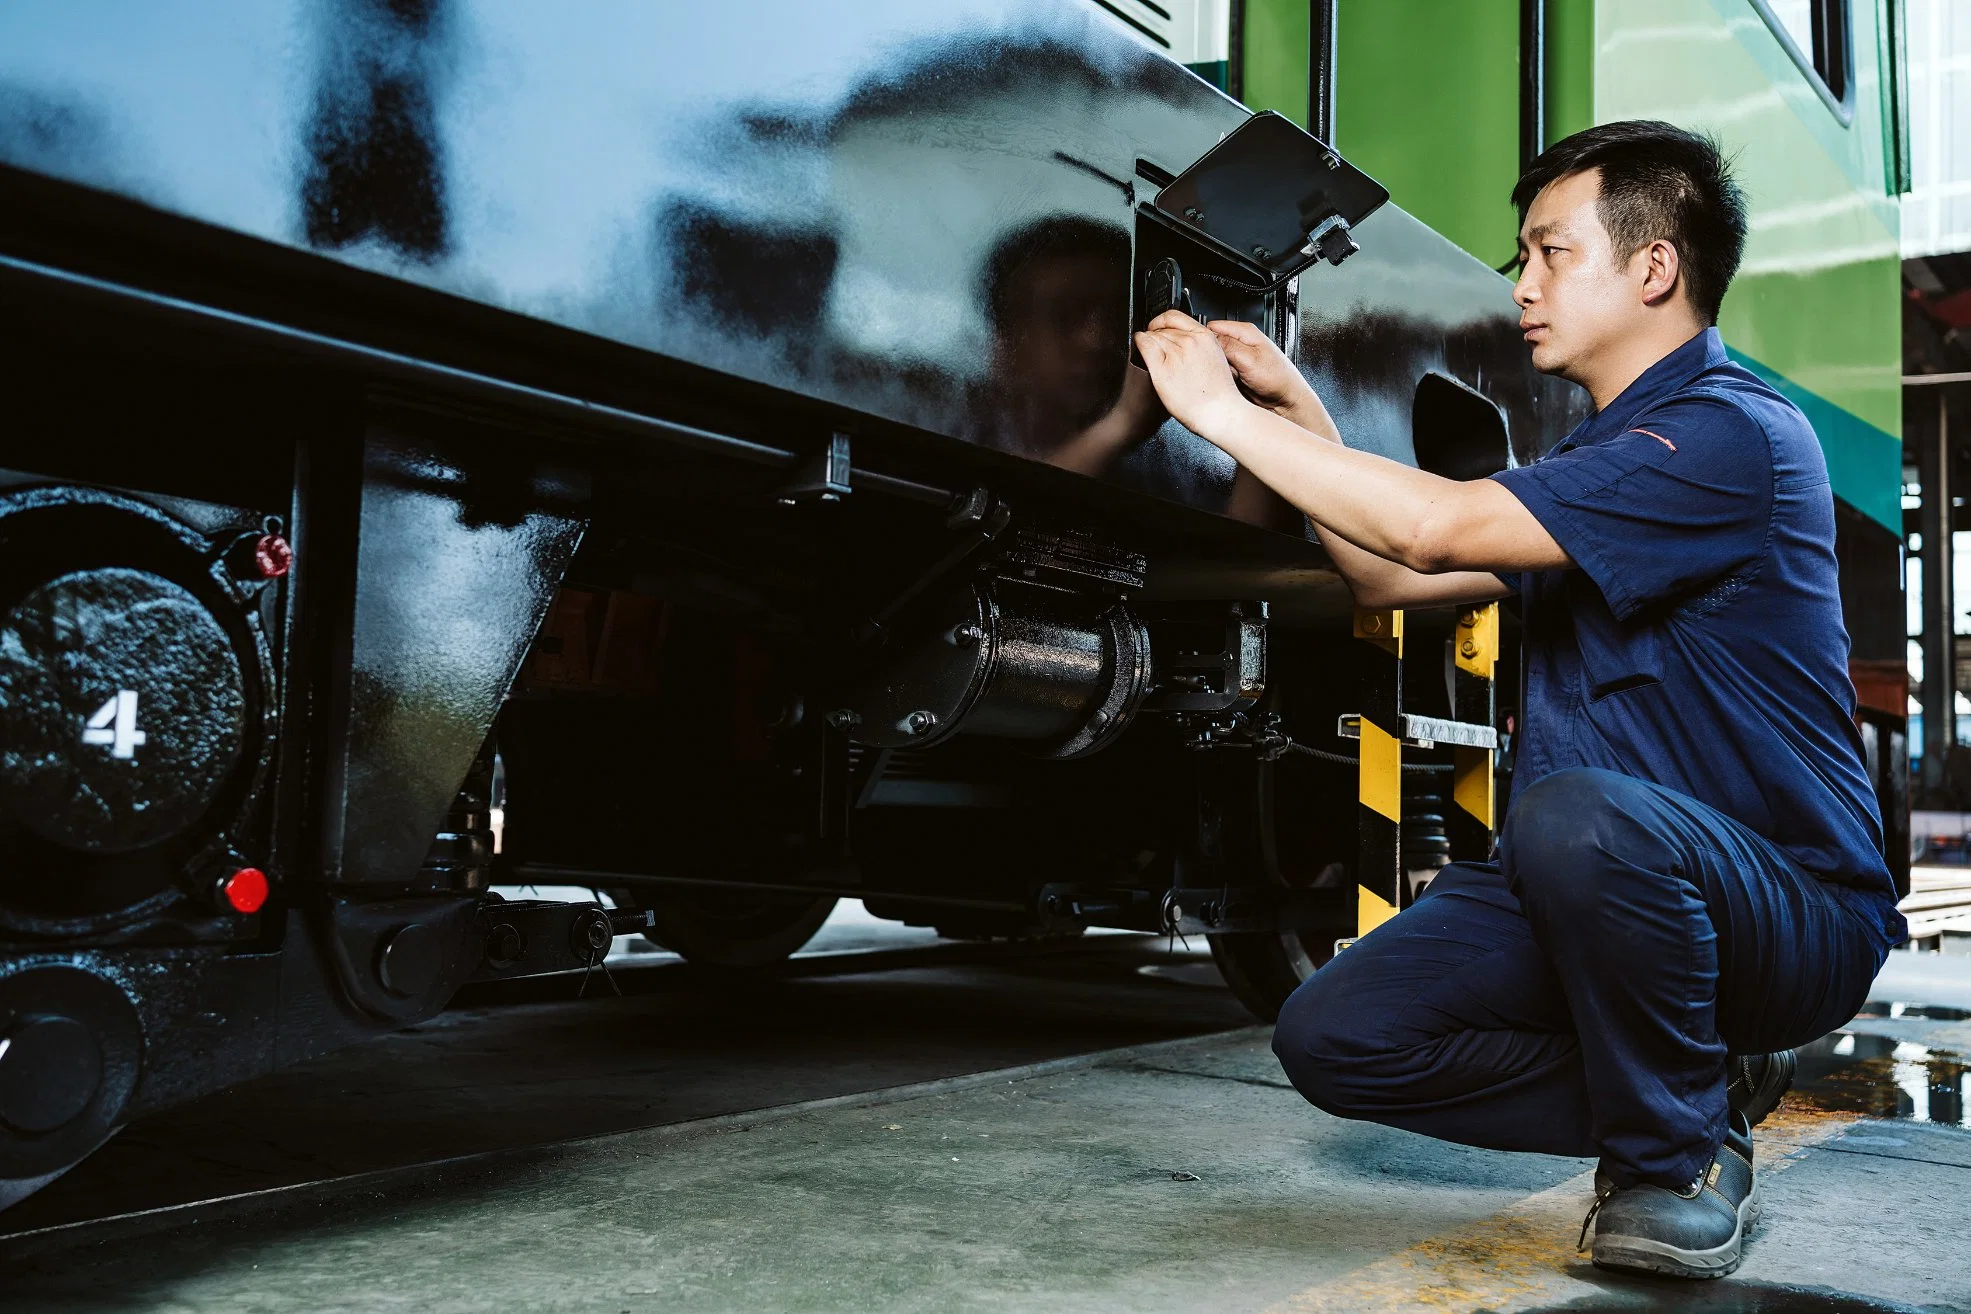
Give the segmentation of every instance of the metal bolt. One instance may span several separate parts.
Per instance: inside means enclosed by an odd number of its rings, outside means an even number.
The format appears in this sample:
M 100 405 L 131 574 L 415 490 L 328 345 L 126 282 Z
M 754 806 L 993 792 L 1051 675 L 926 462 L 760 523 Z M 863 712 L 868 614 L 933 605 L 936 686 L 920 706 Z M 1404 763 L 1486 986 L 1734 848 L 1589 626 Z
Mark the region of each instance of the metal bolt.
M 1323 155 L 1322 160 L 1323 166 L 1329 170 L 1334 170 L 1339 168 L 1341 162 L 1338 156 L 1332 152 L 1328 152 Z
M 1258 258 L 1262 260 L 1268 258 L 1270 252 L 1264 245 L 1255 245 L 1252 249 L 1253 254 Z
M 1091 716 L 1088 723 L 1089 728 L 1098 730 L 1106 726 L 1110 719 L 1109 712 L 1098 708 Z
M 1186 217 L 1196 222 L 1202 221 L 1204 217 L 1203 213 L 1199 208 L 1192 206 L 1185 209 L 1184 213 Z
M 485 954 L 488 964 L 497 969 L 511 966 L 523 956 L 525 949 L 523 937 L 515 926 L 505 923 L 494 926 L 487 936 Z
M 1466 609 L 1461 612 L 1459 618 L 1459 626 L 1467 628 L 1475 627 L 1477 619 L 1477 614 L 1474 610 Z
M 1477 646 L 1473 640 L 1467 639 L 1460 644 L 1460 651 L 1461 655 L 1468 659 L 1473 658 L 1477 655 L 1478 650 Z
M 793 507 L 797 505 L 797 499 L 790 497 L 781 497 L 777 499 L 778 505 L 785 507 Z
M 612 929 L 607 916 L 598 911 L 580 917 L 571 929 L 571 946 L 578 955 L 590 958 L 598 958 L 607 951 L 613 940 Z
M 934 713 L 926 710 L 918 710 L 910 713 L 905 720 L 906 727 L 913 735 L 923 735 L 928 733 L 937 725 L 938 719 Z
M 861 720 L 860 715 L 852 709 L 844 708 L 839 708 L 826 713 L 825 720 L 833 727 L 840 730 L 851 730 L 860 724 Z
M 954 627 L 947 636 L 949 642 L 955 646 L 968 647 L 982 642 L 985 636 L 983 629 L 978 624 L 967 622 Z

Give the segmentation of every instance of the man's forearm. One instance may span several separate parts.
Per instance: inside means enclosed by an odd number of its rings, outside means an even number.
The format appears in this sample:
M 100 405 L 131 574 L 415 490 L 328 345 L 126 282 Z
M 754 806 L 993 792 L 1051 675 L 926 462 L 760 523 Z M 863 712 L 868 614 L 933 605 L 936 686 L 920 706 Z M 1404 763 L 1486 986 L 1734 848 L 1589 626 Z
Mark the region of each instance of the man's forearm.
M 1334 532 L 1310 520 L 1317 538 L 1325 549 L 1359 605 L 1369 607 L 1400 605 L 1405 600 L 1402 585 L 1419 574 L 1404 565 L 1378 556 L 1349 542 Z
M 1422 608 L 1451 606 L 1486 601 L 1508 596 L 1510 591 L 1495 573 L 1480 571 L 1453 571 L 1425 574 L 1379 557 L 1316 525 L 1316 534 L 1348 586 L 1356 605 L 1369 608 Z
M 1310 517 L 1312 527 L 1358 605 L 1370 608 L 1445 605 L 1484 600 L 1504 595 L 1503 583 L 1493 574 L 1461 572 L 1427 575 L 1361 548 Z M 1307 389 L 1282 405 L 1266 408 L 1318 439 L 1339 446 L 1343 445 L 1337 426 L 1314 391 Z M 1260 482 L 1241 466 L 1240 479 Z
M 1571 568 L 1574 563 L 1550 532 L 1504 484 L 1488 479 L 1461 481 L 1447 479 L 1374 454 L 1352 450 L 1310 432 L 1275 413 L 1233 397 L 1186 410 L 1193 430 L 1218 446 L 1307 515 L 1318 526 L 1370 554 L 1429 577 L 1468 572 L 1480 574 Z M 1462 597 L 1483 580 L 1451 584 L 1447 593 Z M 1444 586 L 1424 590 L 1434 599 L 1448 602 Z
M 1569 568 L 1574 564 L 1544 524 L 1503 484 L 1493 480 L 1455 481 L 1339 444 L 1316 394 L 1256 328 L 1228 326 L 1222 334 L 1174 310 L 1162 313 L 1136 339 L 1160 399 L 1176 419 L 1221 449 L 1325 530 L 1372 555 L 1427 575 Z M 1324 433 L 1319 436 L 1279 412 L 1302 414 Z
M 1348 449 L 1337 441 L 1260 407 L 1246 406 L 1203 434 L 1307 515 L 1319 530 L 1383 562 L 1427 573 L 1446 567 L 1441 555 L 1442 521 L 1460 490 L 1459 483 L 1378 456 Z M 1359 565 L 1366 578 L 1378 568 L 1363 560 Z M 1332 430 L 1324 410 L 1317 418 Z

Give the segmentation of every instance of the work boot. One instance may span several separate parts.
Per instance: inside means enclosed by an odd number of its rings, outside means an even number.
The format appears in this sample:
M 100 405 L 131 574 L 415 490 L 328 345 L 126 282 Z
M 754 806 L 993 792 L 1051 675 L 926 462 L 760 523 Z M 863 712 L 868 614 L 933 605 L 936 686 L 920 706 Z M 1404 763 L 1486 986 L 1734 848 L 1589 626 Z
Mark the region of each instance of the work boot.
M 1790 1087 L 1797 1071 L 1798 1061 L 1796 1051 L 1789 1049 L 1772 1053 L 1752 1055 L 1731 1055 L 1727 1057 L 1728 1101 L 1731 1108 L 1745 1115 L 1750 1126 L 1758 1127 L 1778 1104 Z
M 1763 1206 L 1753 1170 L 1750 1128 L 1741 1112 L 1731 1112 L 1727 1134 L 1710 1167 L 1683 1191 L 1647 1184 L 1619 1187 L 1598 1173 L 1596 1200 L 1583 1224 L 1582 1243 L 1586 1244 L 1589 1222 L 1594 1224 L 1592 1258 L 1596 1266 L 1687 1278 L 1719 1278 L 1739 1267 L 1744 1237 L 1758 1219 Z

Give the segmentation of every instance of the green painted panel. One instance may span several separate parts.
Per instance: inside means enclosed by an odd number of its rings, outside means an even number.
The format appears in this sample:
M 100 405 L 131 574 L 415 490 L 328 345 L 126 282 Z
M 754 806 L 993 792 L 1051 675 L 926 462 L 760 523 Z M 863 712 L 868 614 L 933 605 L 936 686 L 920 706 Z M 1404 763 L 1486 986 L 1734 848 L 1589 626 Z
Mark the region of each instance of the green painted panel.
M 1518 172 L 1518 0 L 1340 0 L 1337 37 L 1336 144 L 1349 159 L 1388 187 L 1395 202 L 1487 264 L 1497 266 L 1513 255 L 1516 220 L 1508 199 Z
M 1222 91 L 1226 90 L 1229 60 L 1215 60 L 1203 62 L 1186 64 L 1185 67 L 1205 81 Z
M 1893 433 L 1901 432 L 1900 269 L 1898 260 L 1891 256 L 1854 261 L 1821 269 L 1747 268 L 1735 281 L 1720 313 L 1720 331 L 1731 346 L 1783 372 L 1786 376 L 1879 429 Z
M 1812 419 L 1827 451 L 1836 493 L 1891 528 L 1900 526 L 1901 339 L 1898 214 L 1885 189 L 1881 99 L 1872 4 L 1855 0 L 1856 84 L 1852 123 L 1840 123 L 1746 0 L 1596 0 L 1594 107 L 1597 122 L 1651 116 L 1714 133 L 1735 157 L 1736 173 L 1750 200 L 1750 231 L 1743 266 L 1722 308 L 1719 327 L 1731 348 L 1772 378 Z
M 1852 118 L 1846 122 L 1820 97 L 1814 74 L 1802 69 L 1747 0 L 1708 0 L 1715 25 L 1724 28 L 1763 75 L 1769 103 L 1782 105 L 1819 145 L 1823 154 L 1842 168 L 1853 185 L 1872 195 L 1886 209 L 1891 191 L 1885 184 L 1884 120 L 1887 107 L 1878 52 L 1885 35 L 1875 13 L 1876 0 L 1850 0 L 1855 86 L 1851 100 Z
M 1272 109 L 1305 128 L 1309 96 L 1310 12 L 1308 0 L 1247 0 L 1244 16 L 1243 60 L 1244 102 L 1254 110 Z
M 1597 121 L 1654 116 L 1715 131 L 1751 165 L 1774 159 L 1784 167 L 1766 172 L 1753 199 L 1763 207 L 1850 195 L 1883 229 L 1896 230 L 1896 209 L 1885 185 L 1882 88 L 1876 52 L 1881 36 L 1867 0 L 1854 0 L 1855 86 L 1852 122 L 1844 124 L 1821 100 L 1813 85 L 1747 0 L 1598 0 L 1596 7 L 1595 114 Z
M 1595 0 L 1547 0 L 1546 67 L 1547 119 L 1546 146 L 1594 124 Z
M 1882 430 L 1738 350 L 1731 349 L 1733 360 L 1755 373 L 1800 408 L 1814 428 L 1825 454 L 1834 493 L 1856 508 L 1900 536 L 1903 522 L 1900 497 L 1903 462 L 1901 438 Z
M 1901 423 L 1898 216 L 1887 190 L 1879 27 L 1871 0 L 1855 0 L 1856 93 L 1851 125 L 1830 114 L 1745 0 L 1548 0 L 1548 142 L 1597 122 L 1648 116 L 1712 131 L 1733 151 L 1753 209 L 1745 264 L 1724 306 L 1719 326 L 1736 356 L 1801 406 L 1821 436 L 1836 494 L 1893 530 L 1900 527 Z M 1512 250 L 1514 222 L 1508 199 L 1518 166 L 1518 0 L 1339 0 L 1336 138 L 1343 152 L 1389 187 L 1397 202 L 1488 264 L 1501 263 Z M 1245 54 L 1247 103 L 1305 121 L 1307 91 L 1308 0 L 1246 0 Z

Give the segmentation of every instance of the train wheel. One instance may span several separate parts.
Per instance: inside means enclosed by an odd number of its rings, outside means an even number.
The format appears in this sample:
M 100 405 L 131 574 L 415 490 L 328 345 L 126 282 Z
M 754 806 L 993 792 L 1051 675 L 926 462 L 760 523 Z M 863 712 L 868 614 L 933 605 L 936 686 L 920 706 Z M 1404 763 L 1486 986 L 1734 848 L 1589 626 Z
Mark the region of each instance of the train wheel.
M 1217 968 L 1234 995 L 1261 1021 L 1274 1021 L 1282 1005 L 1297 987 L 1332 956 L 1334 936 L 1327 937 L 1325 950 L 1309 941 L 1313 938 L 1306 931 L 1276 935 L 1248 934 L 1210 935 L 1208 939 Z
M 1274 802 L 1277 763 L 1231 760 L 1221 755 L 1205 765 L 1201 796 L 1208 824 L 1205 829 L 1215 837 L 1227 883 L 1310 887 L 1333 891 L 1333 916 L 1313 927 L 1280 933 L 1227 933 L 1207 936 L 1219 972 L 1240 1002 L 1262 1021 L 1273 1021 L 1291 993 L 1333 956 L 1335 939 L 1354 934 L 1354 900 L 1352 884 L 1339 864 L 1313 861 L 1282 851 L 1296 846 L 1283 843 Z
M 646 937 L 692 962 L 725 969 L 767 968 L 786 959 L 807 943 L 827 919 L 837 901 L 835 897 L 734 890 L 702 889 L 643 895 L 637 902 L 651 911 L 653 924 Z

